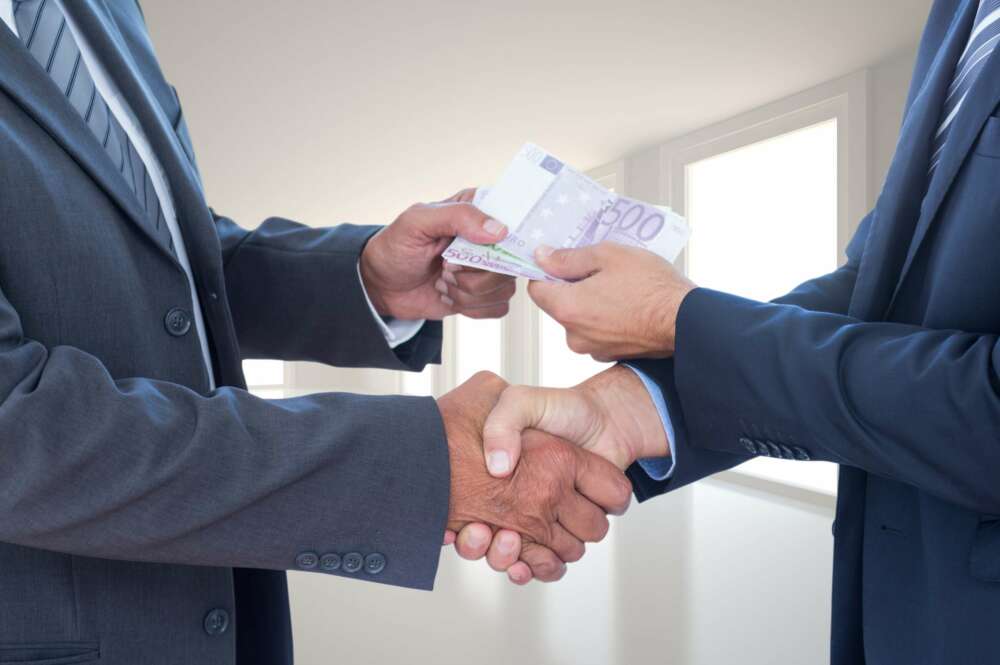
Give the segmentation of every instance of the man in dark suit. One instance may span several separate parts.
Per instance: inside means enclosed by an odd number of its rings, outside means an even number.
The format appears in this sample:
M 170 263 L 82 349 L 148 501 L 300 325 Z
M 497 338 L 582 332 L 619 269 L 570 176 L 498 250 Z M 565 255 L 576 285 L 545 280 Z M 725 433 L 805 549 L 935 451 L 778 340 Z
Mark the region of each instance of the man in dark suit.
M 1000 662 L 996 636 L 1000 605 L 1000 242 L 1000 56 L 1000 0 L 936 0 L 922 41 L 897 151 L 877 206 L 859 227 L 843 267 L 768 305 L 697 287 L 649 252 L 612 245 L 569 251 L 541 252 L 537 260 L 546 270 L 575 284 L 532 284 L 533 299 L 566 327 L 570 347 L 601 359 L 645 358 L 617 367 L 570 391 L 511 388 L 487 423 L 486 458 L 512 468 L 522 428 L 539 427 L 599 451 L 623 467 L 642 459 L 628 471 L 643 501 L 755 457 L 833 461 L 841 465 L 836 523 L 832 655 L 834 665 L 981 664 Z M 531 572 L 520 563 L 510 573 L 522 582 Z
M 441 316 L 502 316 L 513 291 L 512 281 L 478 272 L 443 272 L 439 253 L 457 234 L 479 242 L 503 237 L 504 229 L 469 205 L 469 191 L 441 204 L 413 206 L 387 228 L 347 226 L 315 229 L 272 218 L 250 233 L 207 207 L 181 106 L 159 69 L 136 0 L 0 0 L 0 513 L 0 663 L 287 663 L 292 660 L 285 569 L 295 569 L 418 588 L 431 588 L 446 526 L 456 530 L 472 519 L 519 530 L 536 542 L 536 562 L 553 578 L 582 551 L 582 541 L 600 539 L 607 528 L 604 510 L 621 510 L 631 489 L 622 473 L 598 457 L 544 435 L 533 443 L 540 464 L 514 481 L 495 482 L 479 464 L 481 426 L 504 385 L 497 377 L 480 376 L 441 399 L 326 394 L 273 402 L 246 393 L 240 364 L 244 357 L 318 361 L 340 366 L 419 370 L 440 357 Z

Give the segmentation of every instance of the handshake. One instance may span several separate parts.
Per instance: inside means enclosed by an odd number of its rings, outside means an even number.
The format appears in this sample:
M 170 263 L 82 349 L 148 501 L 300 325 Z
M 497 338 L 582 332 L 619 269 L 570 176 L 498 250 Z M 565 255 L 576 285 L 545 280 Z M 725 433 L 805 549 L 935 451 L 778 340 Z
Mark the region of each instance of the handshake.
M 533 579 L 556 582 L 566 572 L 566 564 L 583 558 L 586 542 L 601 542 L 609 528 L 607 514 L 622 515 L 630 504 L 632 486 L 622 471 L 638 458 L 667 456 L 670 450 L 660 417 L 639 377 L 629 367 L 618 365 L 576 387 L 566 390 L 509 386 L 500 378 L 484 371 L 438 400 L 449 446 L 451 469 L 451 495 L 445 544 L 454 543 L 460 555 L 468 559 L 486 558 L 493 569 L 506 572 L 513 583 L 524 584 Z
M 622 514 L 630 504 L 631 486 L 623 472 L 634 460 L 669 456 L 669 445 L 660 413 L 640 377 L 628 366 L 618 365 L 569 390 L 509 386 L 498 376 L 483 372 L 438 400 L 449 448 L 451 469 L 449 514 L 445 544 L 454 543 L 460 555 L 471 560 L 486 557 L 491 566 L 519 584 L 560 579 L 569 563 L 582 558 L 586 542 L 602 541 L 608 530 L 607 514 Z M 608 226 L 595 234 L 606 239 L 591 245 L 555 249 L 543 243 L 534 248 L 530 264 L 500 246 L 524 230 L 520 225 L 514 233 L 474 205 L 478 192 L 469 188 L 440 203 L 415 205 L 369 241 L 358 264 L 363 283 L 377 314 L 399 320 L 438 319 L 455 314 L 482 319 L 506 316 L 519 270 L 546 276 L 528 285 L 531 299 L 565 328 L 569 349 L 601 361 L 670 357 L 674 353 L 677 314 L 684 299 L 695 287 L 665 257 L 638 245 L 630 235 L 640 204 L 613 198 L 593 216 L 583 215 L 582 227 Z M 553 195 L 552 208 L 592 199 L 586 182 L 574 184 L 574 173 L 555 161 L 553 183 L 580 188 L 579 195 Z M 674 253 L 686 236 L 677 223 L 666 225 L 667 212 L 656 213 L 645 221 L 672 237 L 663 253 Z M 484 258 L 464 249 L 465 264 L 450 256 L 458 242 L 489 254 Z M 499 257 L 506 266 L 520 266 L 498 274 L 489 257 Z M 502 182 L 491 195 L 499 201 L 506 190 Z M 547 218 L 550 225 L 564 218 L 552 214 Z M 541 228 L 526 237 L 542 238 Z

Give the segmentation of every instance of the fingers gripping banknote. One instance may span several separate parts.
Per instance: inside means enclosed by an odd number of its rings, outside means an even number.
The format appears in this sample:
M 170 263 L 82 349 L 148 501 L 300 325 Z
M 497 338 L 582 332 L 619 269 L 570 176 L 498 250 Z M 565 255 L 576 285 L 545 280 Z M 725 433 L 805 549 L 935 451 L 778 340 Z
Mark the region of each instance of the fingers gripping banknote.
M 537 266 L 533 259 L 535 250 L 543 245 L 559 248 L 577 248 L 610 241 L 647 249 L 672 262 L 678 257 L 688 241 L 690 231 L 685 220 L 667 208 L 637 201 L 612 192 L 533 144 L 525 144 L 493 188 L 478 190 L 474 204 L 484 212 L 507 225 L 511 232 L 501 243 L 480 246 L 457 238 L 442 255 L 448 262 L 535 280 L 556 281 Z

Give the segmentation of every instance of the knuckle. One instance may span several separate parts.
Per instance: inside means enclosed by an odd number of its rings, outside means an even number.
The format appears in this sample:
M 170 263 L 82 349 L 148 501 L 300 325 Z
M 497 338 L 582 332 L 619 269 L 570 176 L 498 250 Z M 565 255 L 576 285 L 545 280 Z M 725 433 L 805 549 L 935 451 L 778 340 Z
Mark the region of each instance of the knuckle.
M 603 514 L 595 523 L 593 527 L 593 538 L 591 542 L 600 542 L 606 537 L 610 529 L 610 522 Z
M 481 370 L 472 377 L 472 381 L 488 385 L 503 384 L 503 379 L 493 372 L 485 370 Z
M 557 579 L 562 565 L 551 555 L 536 562 L 531 567 L 536 577 L 543 581 L 553 581 Z
M 586 550 L 584 543 L 577 541 L 567 553 L 567 558 L 563 560 L 566 563 L 571 563 L 580 561 L 584 557 Z
M 570 350 L 578 354 L 585 354 L 587 349 L 587 344 L 582 338 L 575 334 L 571 333 L 567 335 L 567 345 Z
M 510 305 L 507 303 L 503 303 L 492 310 L 492 318 L 503 318 L 509 313 L 510 309 Z
M 458 209 L 458 213 L 463 221 L 471 224 L 482 220 L 484 214 L 469 202 L 462 202 L 457 204 Z
M 560 581 L 565 575 L 567 571 L 566 565 L 562 563 L 554 565 L 554 570 L 542 581 L 544 582 L 551 583 Z
M 614 499 L 616 507 L 622 512 L 627 509 L 631 502 L 633 489 L 630 481 L 625 476 L 621 476 L 615 487 L 615 495 Z

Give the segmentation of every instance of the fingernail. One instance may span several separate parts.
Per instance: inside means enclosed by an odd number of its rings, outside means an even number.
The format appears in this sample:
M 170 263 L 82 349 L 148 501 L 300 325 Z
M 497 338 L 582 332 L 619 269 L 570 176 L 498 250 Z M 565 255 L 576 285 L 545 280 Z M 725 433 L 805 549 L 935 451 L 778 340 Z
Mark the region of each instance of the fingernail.
M 510 455 L 505 451 L 494 451 L 489 454 L 488 459 L 488 467 L 492 475 L 504 475 L 510 471 Z
M 499 236 L 506 230 L 506 226 L 500 222 L 491 218 L 485 220 L 483 226 L 484 230 L 495 236 Z
M 454 304 L 454 303 L 453 299 L 446 295 L 442 295 L 441 298 L 441 302 L 447 306 L 451 308 Z
M 547 245 L 541 245 L 536 248 L 535 253 L 536 257 L 543 259 L 547 258 L 553 254 L 556 249 L 552 247 Z
M 442 272 L 442 279 L 447 283 L 458 287 L 458 283 L 457 279 L 452 272 L 446 270 Z M 446 288 L 441 292 L 446 292 Z M 441 288 L 437 290 L 442 290 Z
M 498 546 L 499 551 L 503 554 L 509 554 L 514 551 L 515 545 L 514 539 L 511 535 L 503 534 L 499 537 Z
M 443 278 L 436 281 L 435 285 L 435 289 L 442 294 L 447 295 L 448 291 L 448 285 Z
M 457 264 L 452 263 L 445 261 L 443 265 L 444 271 L 448 273 L 456 272 L 462 267 Z
M 470 529 L 466 539 L 468 545 L 474 548 L 477 548 L 485 543 L 479 531 L 474 529 Z

